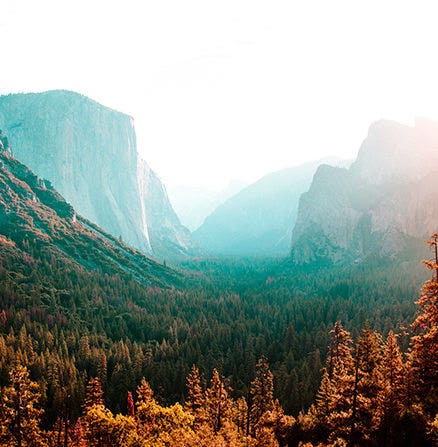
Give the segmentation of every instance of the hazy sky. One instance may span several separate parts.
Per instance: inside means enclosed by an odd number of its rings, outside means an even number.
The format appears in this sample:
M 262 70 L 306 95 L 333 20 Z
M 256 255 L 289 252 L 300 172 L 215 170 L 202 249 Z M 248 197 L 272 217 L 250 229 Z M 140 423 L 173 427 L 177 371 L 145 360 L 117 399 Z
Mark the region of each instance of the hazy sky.
M 217 188 L 232 178 L 252 180 L 268 172 L 331 154 L 354 157 L 371 121 L 384 117 L 409 122 L 416 114 L 438 119 L 438 1 L 314 1 L 162 0 L 124 1 L 0 0 L 0 47 L 1 51 L 0 92 L 37 91 L 59 88 L 75 90 L 134 117 L 141 153 L 167 184 L 204 185 Z

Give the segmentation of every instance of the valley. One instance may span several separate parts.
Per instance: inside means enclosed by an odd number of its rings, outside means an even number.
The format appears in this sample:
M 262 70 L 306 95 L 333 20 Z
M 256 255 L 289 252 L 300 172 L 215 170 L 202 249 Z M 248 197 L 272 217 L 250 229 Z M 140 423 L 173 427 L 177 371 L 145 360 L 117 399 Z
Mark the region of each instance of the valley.
M 436 402 L 432 386 L 430 401 L 421 402 L 417 354 L 425 326 L 435 328 L 433 321 L 416 330 L 412 322 L 419 318 L 415 301 L 429 276 L 420 261 L 431 257 L 423 241 L 436 225 L 436 165 L 433 156 L 436 144 L 434 124 L 422 122 L 413 129 L 386 123 L 374 124 L 351 167 L 328 166 L 328 159 L 268 175 L 222 203 L 193 235 L 179 222 L 162 183 L 134 149 L 135 135 L 129 119 L 73 93 L 56 91 L 38 96 L 0 97 L 7 131 L 0 134 L 0 297 L 0 386 L 8 396 L 10 380 L 40 388 L 43 411 L 38 426 L 47 442 L 95 446 L 125 445 L 122 439 L 134 437 L 127 445 L 168 445 L 161 437 L 170 436 L 172 446 L 191 444 L 205 429 L 213 447 L 234 436 L 229 445 L 260 444 L 266 435 L 268 446 L 302 446 L 306 440 L 333 445 L 354 439 L 382 441 L 387 417 L 392 430 L 405 419 L 417 429 L 402 431 L 405 442 L 432 446 L 428 432 Z M 407 393 L 407 379 L 416 381 L 414 401 L 423 407 L 419 416 L 405 399 L 393 414 L 376 399 L 388 385 L 389 373 L 384 367 L 389 346 L 396 350 L 401 376 L 400 393 Z M 373 166 L 376 156 L 367 157 L 375 150 L 385 159 L 402 132 L 412 135 L 401 149 L 414 154 L 408 165 L 418 167 L 414 174 L 402 163 L 389 163 L 382 176 Z M 363 388 L 359 397 L 370 401 L 361 410 L 384 415 L 369 428 L 351 428 L 347 436 L 344 432 L 357 408 L 352 397 L 354 379 Z M 128 135 L 119 142 L 125 168 L 119 172 L 120 155 L 113 165 L 106 147 L 114 145 L 108 119 L 130 125 Z M 333 336 L 339 332 L 344 338 L 346 354 L 337 377 L 327 376 L 333 356 Z M 16 105 L 30 100 L 44 103 L 44 115 L 19 115 L 19 125 L 11 117 L 13 108 L 41 107 Z M 85 109 L 99 121 L 104 132 L 85 131 L 77 124 Z M 54 129 L 48 118 L 61 97 L 67 114 Z M 353 358 L 361 362 L 360 345 L 365 344 L 373 363 L 354 373 Z M 105 164 L 105 174 L 93 181 L 95 169 L 83 168 L 92 160 Z M 320 400 L 325 398 L 341 422 L 328 422 Z M 337 407 L 335 390 L 338 385 L 348 403 L 346 411 Z M 158 429 L 157 422 L 146 420 L 153 413 L 169 419 L 167 428 Z M 269 399 L 253 390 L 263 375 Z M 91 132 L 91 139 L 76 146 L 65 142 L 66 133 L 85 141 Z M 15 438 L 7 424 L 2 426 L 4 439 Z M 78 435 L 74 423 L 84 425 L 85 434 Z M 72 160 L 69 155 L 85 149 L 83 156 Z M 367 379 L 378 394 L 367 394 Z M 1 412 L 14 411 L 5 400 Z M 40 176 L 53 173 L 53 183 Z M 132 170 L 125 183 L 120 176 Z M 436 287 L 433 279 L 423 287 Z M 256 407 L 259 397 L 266 407 Z M 435 259 L 428 266 L 435 270 Z

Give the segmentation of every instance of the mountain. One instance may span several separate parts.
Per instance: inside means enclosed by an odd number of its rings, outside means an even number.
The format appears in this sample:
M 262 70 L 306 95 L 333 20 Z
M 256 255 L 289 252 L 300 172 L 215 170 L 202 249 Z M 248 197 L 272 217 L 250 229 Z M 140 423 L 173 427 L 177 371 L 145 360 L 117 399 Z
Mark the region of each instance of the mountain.
M 358 262 L 371 256 L 376 257 L 396 256 L 438 229 L 438 123 L 423 119 L 417 119 L 413 127 L 385 120 L 374 123 L 370 128 L 367 137 L 361 146 L 356 160 L 348 170 L 324 165 L 317 170 L 310 188 L 300 199 L 297 221 L 293 231 L 291 255 L 295 263 L 304 264 L 319 261 L 334 263 Z
M 169 202 L 165 188 L 157 176 L 138 154 L 133 119 L 129 116 L 105 107 L 86 97 L 70 91 L 56 90 L 42 93 L 13 94 L 0 97 L 0 126 L 8 136 L 16 157 L 31 168 L 37 175 L 49 179 L 57 190 L 69 201 L 78 212 L 117 237 L 121 236 L 124 241 L 144 252 L 159 257 L 188 255 L 196 248 L 188 230 L 181 225 Z
M 154 261 L 110 235 L 90 221 L 77 214 L 74 209 L 52 186 L 50 182 L 37 176 L 27 167 L 13 157 L 5 144 L 5 138 L 0 139 L 0 258 L 4 260 L 7 254 L 14 257 L 16 264 L 23 262 L 30 264 L 43 263 L 48 260 L 50 264 L 60 264 L 65 269 L 95 271 L 111 275 L 119 274 L 124 277 L 134 278 L 141 283 L 155 285 L 172 285 L 179 282 L 179 275 L 172 270 Z
M 171 203 L 183 225 L 193 231 L 200 227 L 204 220 L 209 215 L 222 203 L 245 187 L 245 183 L 237 180 L 229 181 L 227 186 L 223 189 L 218 191 L 194 186 L 177 186 L 169 189 L 169 194 Z
M 193 234 L 199 245 L 211 254 L 224 255 L 278 255 L 287 254 L 290 247 L 291 232 L 296 218 L 299 197 L 310 185 L 314 174 L 317 168 L 323 161 L 316 161 L 268 174 L 230 198 L 218 207 Z M 336 163 L 335 159 L 325 159 Z

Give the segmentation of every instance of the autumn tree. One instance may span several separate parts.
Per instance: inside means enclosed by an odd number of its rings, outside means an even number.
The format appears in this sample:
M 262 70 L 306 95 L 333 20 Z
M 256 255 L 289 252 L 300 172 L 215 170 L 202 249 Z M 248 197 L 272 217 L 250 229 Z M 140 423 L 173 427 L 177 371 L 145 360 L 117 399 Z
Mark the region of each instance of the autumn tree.
M 143 377 L 140 384 L 137 389 L 137 406 L 140 406 L 141 404 L 145 404 L 153 401 L 153 397 L 154 393 L 149 384 L 144 377 Z
M 205 394 L 202 386 L 201 377 L 198 368 L 194 365 L 193 365 L 189 374 L 186 381 L 187 393 L 188 393 L 186 401 L 186 408 L 191 411 L 194 412 L 203 406 L 205 398 Z
M 382 366 L 382 340 L 380 334 L 372 331 L 367 322 L 356 344 L 354 379 L 354 384 L 351 408 L 350 429 L 349 439 L 350 445 L 364 445 L 370 442 L 378 428 L 380 424 L 382 414 L 379 399 L 381 395 L 383 387 Z
M 103 400 L 103 392 L 100 379 L 96 377 L 90 380 L 87 385 L 85 403 L 85 414 L 82 419 L 85 437 L 88 446 L 93 447 L 108 447 L 114 444 L 114 434 L 115 422 L 113 414 L 105 406 Z
M 127 415 L 131 417 L 134 417 L 135 413 L 134 406 L 134 402 L 132 394 L 129 390 L 128 392 L 127 397 Z
M 10 370 L 9 377 L 10 385 L 1 390 L 0 411 L 0 440 L 2 446 L 27 447 L 42 447 L 46 445 L 43 433 L 39 425 L 41 415 L 43 411 L 38 408 L 40 397 L 39 389 L 38 385 L 30 380 L 27 368 L 18 364 Z
M 206 392 L 206 408 L 210 424 L 216 434 L 221 429 L 224 419 L 228 417 L 230 408 L 230 401 L 228 396 L 228 392 L 222 378 L 216 368 L 214 370 L 210 385 Z
M 400 425 L 400 420 L 406 401 L 405 397 L 406 395 L 405 389 L 406 381 L 406 369 L 403 361 L 403 357 L 398 344 L 397 339 L 393 331 L 389 331 L 383 350 L 382 373 L 383 382 L 380 392 L 379 401 L 381 413 L 381 424 L 379 429 L 381 442 L 386 446 L 397 445 L 397 431 Z
M 412 326 L 416 334 L 412 337 L 411 344 L 411 353 L 410 360 L 417 399 L 422 402 L 426 412 L 433 417 L 437 414 L 438 410 L 438 246 L 438 233 L 434 233 L 428 243 L 433 250 L 434 255 L 432 261 L 424 261 L 427 267 L 434 272 L 432 279 L 426 282 L 422 289 L 420 298 L 416 303 L 419 308 L 417 316 Z
M 104 402 L 103 401 L 103 392 L 101 383 L 100 378 L 96 377 L 89 380 L 86 389 L 85 408 L 90 408 L 94 405 L 103 406 Z
M 349 332 L 344 329 L 340 321 L 337 321 L 330 333 L 330 339 L 327 358 L 319 391 L 317 395 L 316 406 L 313 408 L 309 417 L 314 418 L 313 425 L 319 433 L 317 436 L 325 439 L 329 437 L 336 439 L 337 437 L 346 436 L 348 423 L 351 413 L 354 377 L 354 362 L 351 351 L 352 340 Z

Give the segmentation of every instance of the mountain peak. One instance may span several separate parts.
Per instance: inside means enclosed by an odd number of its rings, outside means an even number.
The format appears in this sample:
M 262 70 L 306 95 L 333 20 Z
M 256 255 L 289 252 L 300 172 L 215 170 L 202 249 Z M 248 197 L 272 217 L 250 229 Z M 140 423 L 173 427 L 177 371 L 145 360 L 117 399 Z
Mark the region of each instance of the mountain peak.
M 438 162 L 438 124 L 432 121 L 418 118 L 414 127 L 388 120 L 379 120 L 371 125 L 367 136 L 360 148 L 356 161 L 352 164 L 351 171 L 366 181 L 376 185 L 396 184 L 407 181 L 416 181 L 429 173 L 431 168 Z
M 367 138 L 362 143 L 356 160 L 348 170 L 321 165 L 316 173 L 309 191 L 301 197 L 297 220 L 292 236 L 292 257 L 296 263 L 306 263 L 324 259 L 333 262 L 346 262 L 363 259 L 369 256 L 379 256 L 394 255 L 413 240 L 423 238 L 435 229 L 438 218 L 437 200 L 438 146 L 438 123 L 420 118 L 412 127 L 388 120 L 381 120 L 371 124 Z

